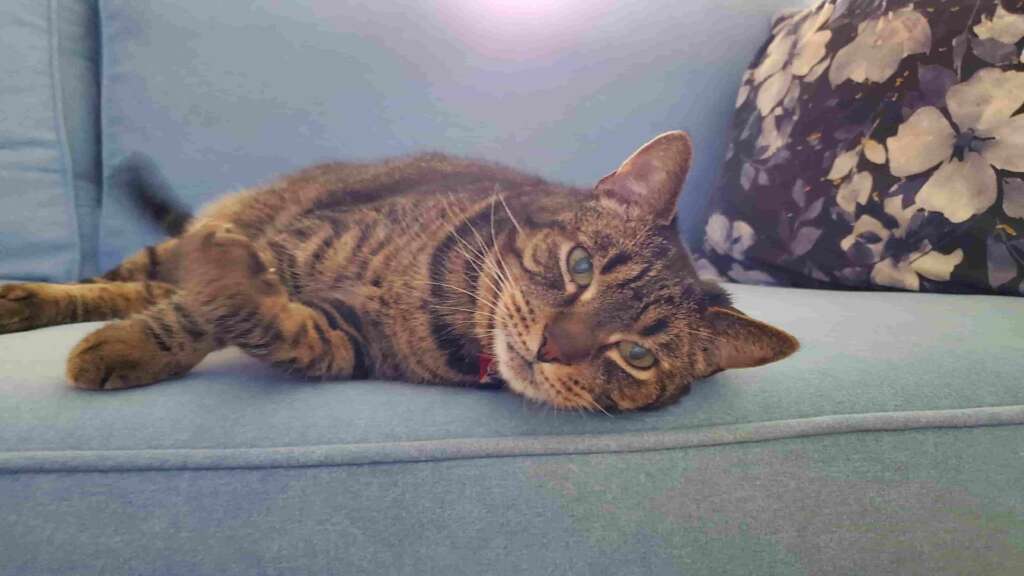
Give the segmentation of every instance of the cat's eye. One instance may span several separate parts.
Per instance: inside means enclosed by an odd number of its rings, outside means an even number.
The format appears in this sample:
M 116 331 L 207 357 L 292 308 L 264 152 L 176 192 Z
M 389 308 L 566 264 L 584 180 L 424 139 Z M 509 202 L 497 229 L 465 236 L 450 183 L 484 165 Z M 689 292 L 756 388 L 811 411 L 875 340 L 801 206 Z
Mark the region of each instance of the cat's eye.
M 635 342 L 627 341 L 623 341 L 618 343 L 617 347 L 620 354 L 631 366 L 641 369 L 647 369 L 652 367 L 655 362 L 655 358 L 651 351 Z
M 593 263 L 590 253 L 584 248 L 578 246 L 569 251 L 567 262 L 567 267 L 569 275 L 573 282 L 582 288 L 589 286 L 593 279 Z

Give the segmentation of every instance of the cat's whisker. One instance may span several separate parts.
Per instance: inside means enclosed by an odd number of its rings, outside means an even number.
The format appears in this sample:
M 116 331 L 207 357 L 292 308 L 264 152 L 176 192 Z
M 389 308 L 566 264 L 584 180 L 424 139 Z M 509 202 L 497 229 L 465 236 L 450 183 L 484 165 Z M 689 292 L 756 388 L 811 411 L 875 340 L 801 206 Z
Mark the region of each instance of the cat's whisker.
M 511 274 L 498 246 L 494 224 L 494 209 L 495 205 L 493 197 L 491 202 L 490 225 L 490 229 L 491 235 L 495 248 L 494 252 L 500 265 L 511 282 Z M 518 292 L 519 292 L 518 286 L 512 283 L 512 287 Z
M 487 271 L 498 272 L 486 260 L 479 262 L 473 257 L 460 247 L 456 248 L 465 256 L 479 276 L 482 279 L 497 293 L 501 292 L 504 285 L 500 276 L 496 274 L 495 279 L 499 282 L 499 287 L 492 283 Z
M 503 195 L 497 195 L 502 204 L 506 212 L 509 216 L 511 221 L 519 233 L 523 235 L 523 230 L 514 215 L 513 215 L 506 202 Z
M 474 247 L 458 233 L 457 228 L 453 223 L 450 232 L 462 246 L 458 247 L 459 251 L 473 266 L 476 271 L 489 285 L 494 290 L 500 294 L 501 290 L 491 282 L 485 271 L 489 269 L 486 253 L 486 248 L 481 241 L 480 251 Z M 459 222 L 457 215 L 452 213 L 450 205 L 444 201 L 444 208 L 453 222 Z M 499 283 L 503 285 L 505 280 L 496 268 L 489 268 L 495 275 Z M 470 228 L 479 239 L 479 236 L 472 224 L 466 221 Z
M 482 251 L 486 251 L 486 242 L 471 222 L 467 222 L 477 241 Z M 491 215 L 492 243 L 492 250 L 500 255 L 495 235 L 493 233 L 493 202 L 492 200 Z M 493 270 L 498 277 L 499 281 L 505 282 L 511 279 L 508 277 L 495 267 Z
M 474 314 L 479 314 L 497 319 L 497 315 L 490 313 L 482 311 L 458 307 L 436 305 L 432 304 L 431 308 L 447 310 L 460 311 L 469 313 Z
M 581 387 L 568 382 L 563 382 L 565 388 L 574 393 L 575 397 L 591 407 L 595 408 L 607 416 L 613 416 L 609 413 L 598 403 L 594 399 L 592 395 Z
M 417 281 L 418 284 L 437 286 L 451 289 L 464 294 L 472 298 L 474 302 L 480 302 L 496 312 L 500 309 L 498 304 L 467 290 L 450 284 L 431 281 Z
M 474 253 L 479 254 L 482 259 L 480 263 L 486 271 L 494 274 L 495 278 L 499 285 L 503 289 L 507 287 L 511 279 L 498 268 L 486 253 L 487 249 L 486 243 L 477 231 L 472 222 L 467 221 L 469 228 L 473 233 L 476 238 L 480 251 L 474 250 Z M 488 285 L 493 288 L 497 293 L 502 291 L 490 281 L 484 273 L 482 277 L 486 280 Z M 498 246 L 496 242 L 492 247 L 492 251 L 498 253 Z M 476 272 L 481 272 L 478 268 Z

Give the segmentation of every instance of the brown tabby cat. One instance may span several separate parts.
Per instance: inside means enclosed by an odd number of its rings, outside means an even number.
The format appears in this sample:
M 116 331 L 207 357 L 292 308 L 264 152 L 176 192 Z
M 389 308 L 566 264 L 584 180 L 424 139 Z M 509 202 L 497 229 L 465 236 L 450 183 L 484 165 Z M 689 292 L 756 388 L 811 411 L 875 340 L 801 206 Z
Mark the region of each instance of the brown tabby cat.
M 692 158 L 687 134 L 671 131 L 645 145 L 590 191 L 558 185 L 499 166 L 432 154 L 374 164 L 335 163 L 310 168 L 262 188 L 251 189 L 219 201 L 186 226 L 182 235 L 137 253 L 103 277 L 80 285 L 18 284 L 0 287 L 0 333 L 64 323 L 122 318 L 91 333 L 71 351 L 67 378 L 78 388 L 108 390 L 146 385 L 185 373 L 212 351 L 230 344 L 290 372 L 318 378 L 377 378 L 436 383 L 482 384 L 481 365 L 519 394 L 560 408 L 626 410 L 670 404 L 685 393 L 693 381 L 724 369 L 754 366 L 781 359 L 799 347 L 793 336 L 741 314 L 721 289 L 698 279 L 674 226 L 675 205 Z

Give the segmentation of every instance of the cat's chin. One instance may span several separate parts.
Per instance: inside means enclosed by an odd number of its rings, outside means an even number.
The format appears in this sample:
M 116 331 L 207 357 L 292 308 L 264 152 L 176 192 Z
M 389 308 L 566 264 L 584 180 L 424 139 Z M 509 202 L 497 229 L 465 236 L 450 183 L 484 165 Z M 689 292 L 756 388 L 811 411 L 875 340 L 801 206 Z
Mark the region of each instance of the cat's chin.
M 539 402 L 547 402 L 550 400 L 542 394 L 537 385 L 533 362 L 517 351 L 503 331 L 499 328 L 495 331 L 494 348 L 494 355 L 499 375 L 514 392 Z

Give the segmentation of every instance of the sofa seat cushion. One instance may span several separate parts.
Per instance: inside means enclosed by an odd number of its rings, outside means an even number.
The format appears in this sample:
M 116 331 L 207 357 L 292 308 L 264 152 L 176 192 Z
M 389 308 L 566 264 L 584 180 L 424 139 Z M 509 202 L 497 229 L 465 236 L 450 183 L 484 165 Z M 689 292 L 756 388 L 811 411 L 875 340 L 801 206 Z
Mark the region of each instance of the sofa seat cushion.
M 144 388 L 107 393 L 69 389 L 63 378 L 64 357 L 73 345 L 96 325 L 72 325 L 0 337 L 0 469 L 72 469 L 269 466 L 413 460 L 493 455 L 626 451 L 867 430 L 1024 423 L 1024 326 L 1022 301 L 1006 297 L 840 292 L 729 285 L 741 308 L 800 337 L 803 349 L 785 361 L 763 367 L 722 373 L 702 382 L 678 404 L 658 411 L 613 415 L 558 412 L 506 392 L 372 381 L 311 383 L 293 381 L 232 349 L 215 353 L 182 379 Z

